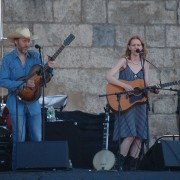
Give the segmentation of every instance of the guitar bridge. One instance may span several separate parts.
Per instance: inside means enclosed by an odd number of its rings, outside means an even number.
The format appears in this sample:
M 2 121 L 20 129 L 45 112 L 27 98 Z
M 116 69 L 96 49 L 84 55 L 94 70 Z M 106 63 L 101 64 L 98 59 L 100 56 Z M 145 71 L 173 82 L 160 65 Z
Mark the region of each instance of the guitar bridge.
M 142 93 L 141 95 L 137 96 L 131 96 L 129 101 L 131 102 L 129 103 L 133 103 L 142 99 L 143 97 Z

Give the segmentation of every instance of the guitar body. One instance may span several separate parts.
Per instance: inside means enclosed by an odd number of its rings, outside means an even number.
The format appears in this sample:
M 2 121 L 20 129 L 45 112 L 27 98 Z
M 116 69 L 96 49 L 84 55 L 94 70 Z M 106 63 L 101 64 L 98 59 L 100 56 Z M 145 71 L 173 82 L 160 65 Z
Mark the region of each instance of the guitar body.
M 22 101 L 23 102 L 28 103 L 32 103 L 37 100 L 38 100 L 41 95 L 42 89 L 42 76 L 37 74 L 39 73 L 42 68 L 42 66 L 37 64 L 38 65 L 35 65 L 31 68 L 30 73 L 26 76 L 24 76 L 17 79 L 20 81 L 25 81 L 29 79 L 33 79 L 35 84 L 35 87 L 30 87 L 24 86 L 24 88 L 18 92 L 18 99 Z M 45 78 L 46 82 L 48 82 L 50 81 L 50 77 L 49 73 L 45 72 Z
M 145 93 L 140 91 L 141 88 L 144 88 L 144 80 L 140 79 L 132 81 L 128 81 L 122 80 L 120 81 L 130 85 L 134 87 L 135 93 L 131 94 L 120 94 L 120 111 L 124 111 L 129 109 L 131 107 L 137 103 L 145 103 L 147 99 L 147 96 L 146 98 Z M 120 93 L 125 91 L 124 88 L 112 84 L 108 84 L 106 88 L 106 93 L 108 94 L 112 94 L 120 92 Z M 118 106 L 117 95 L 110 95 L 106 97 L 110 106 L 113 111 L 118 111 Z
M 114 166 L 116 159 L 115 161 L 115 157 L 114 155 L 111 151 L 104 149 L 106 150 L 102 150 L 96 153 L 93 159 L 93 165 L 96 170 L 108 170 L 112 169 L 113 165 Z

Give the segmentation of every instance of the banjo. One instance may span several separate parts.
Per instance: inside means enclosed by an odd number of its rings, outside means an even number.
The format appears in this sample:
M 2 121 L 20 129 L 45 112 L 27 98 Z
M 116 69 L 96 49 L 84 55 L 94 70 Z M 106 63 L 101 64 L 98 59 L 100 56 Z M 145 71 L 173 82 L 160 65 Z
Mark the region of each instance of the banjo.
M 95 169 L 99 171 L 100 170 L 108 170 L 112 169 L 113 165 L 114 167 L 115 162 L 115 158 L 114 154 L 110 151 L 108 149 L 108 144 L 109 128 L 109 106 L 107 105 L 105 109 L 105 120 L 103 132 L 103 149 L 95 154 L 94 158 L 93 159 L 93 165 Z

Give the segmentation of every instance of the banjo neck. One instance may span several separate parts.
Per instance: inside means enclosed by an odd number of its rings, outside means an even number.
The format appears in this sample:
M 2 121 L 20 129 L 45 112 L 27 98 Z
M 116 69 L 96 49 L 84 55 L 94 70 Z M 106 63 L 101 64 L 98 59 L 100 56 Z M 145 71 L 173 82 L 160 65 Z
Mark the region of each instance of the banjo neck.
M 103 143 L 102 147 L 104 150 L 108 150 L 108 146 L 109 134 L 109 124 L 110 114 L 109 116 L 110 110 L 108 105 L 104 108 L 105 110 L 105 119 L 103 133 Z

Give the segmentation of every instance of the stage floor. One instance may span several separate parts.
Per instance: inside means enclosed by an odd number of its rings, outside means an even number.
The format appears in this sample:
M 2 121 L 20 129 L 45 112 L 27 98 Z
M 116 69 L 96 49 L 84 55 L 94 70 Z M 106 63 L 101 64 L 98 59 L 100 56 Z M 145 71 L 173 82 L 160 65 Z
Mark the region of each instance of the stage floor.
M 49 179 L 56 180 L 102 180 L 114 180 L 118 179 L 127 180 L 179 180 L 180 178 L 180 171 L 137 171 L 133 172 L 131 171 L 127 172 L 107 171 L 100 171 L 84 169 L 74 169 L 70 170 L 20 170 L 14 172 L 12 171 L 8 171 L 0 172 L 0 179 L 3 180 L 51 180 Z

